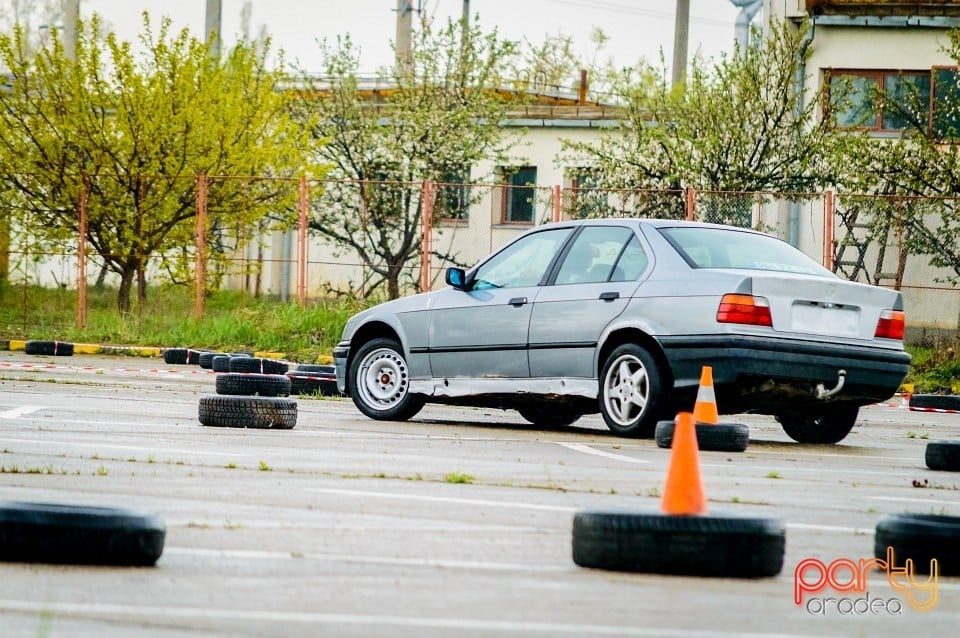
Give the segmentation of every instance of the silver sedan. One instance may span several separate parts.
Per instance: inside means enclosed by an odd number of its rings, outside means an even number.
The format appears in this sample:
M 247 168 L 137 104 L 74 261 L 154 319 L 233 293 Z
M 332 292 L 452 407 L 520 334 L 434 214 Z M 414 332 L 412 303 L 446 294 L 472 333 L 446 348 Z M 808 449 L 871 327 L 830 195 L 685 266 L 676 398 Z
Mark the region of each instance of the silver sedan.
M 665 220 L 609 219 L 564 222 L 534 227 L 469 270 L 449 268 L 446 273 L 447 288 L 380 304 L 349 318 L 334 354 L 339 390 L 349 394 L 360 411 L 373 419 L 408 420 L 428 402 L 517 409 L 526 420 L 543 427 L 569 425 L 585 414 L 599 412 L 612 432 L 625 436 L 652 436 L 657 421 L 693 407 L 703 366 L 711 366 L 717 405 L 721 414 L 749 412 L 775 415 L 789 436 L 803 443 L 834 443 L 843 439 L 855 424 L 860 406 L 891 398 L 909 371 L 910 357 L 903 349 L 904 311 L 900 292 L 840 279 L 795 248 L 774 237 L 754 231 L 717 225 Z

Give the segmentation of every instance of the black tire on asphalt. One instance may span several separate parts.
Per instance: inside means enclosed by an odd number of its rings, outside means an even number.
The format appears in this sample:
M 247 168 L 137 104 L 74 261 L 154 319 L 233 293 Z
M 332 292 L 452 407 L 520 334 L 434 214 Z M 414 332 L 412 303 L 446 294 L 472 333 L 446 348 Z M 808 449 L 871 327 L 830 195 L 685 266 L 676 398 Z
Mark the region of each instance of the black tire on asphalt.
M 332 374 L 305 372 L 297 370 L 286 373 L 291 382 L 291 395 L 342 396 L 337 387 L 336 376 Z
M 943 471 L 960 471 L 960 441 L 931 441 L 927 443 L 925 451 L 925 463 L 929 469 Z
M 571 410 L 569 406 L 553 405 L 532 401 L 528 404 L 516 407 L 519 415 L 532 424 L 544 428 L 559 428 L 571 425 L 581 418 L 582 414 L 574 410 Z
M 777 519 L 711 515 L 695 516 L 675 516 L 656 513 L 588 510 L 575 513 L 573 525 L 573 560 L 577 565 L 608 570 L 683 575 L 751 578 L 775 576 L 781 571 L 785 553 L 785 526 Z
M 289 396 L 291 389 L 291 382 L 287 376 L 281 375 L 250 373 L 221 373 L 216 376 L 215 386 L 217 394 L 239 396 L 264 396 L 268 397 Z
M 599 400 L 600 413 L 609 429 L 619 436 L 649 438 L 654 435 L 657 421 L 662 415 L 664 407 L 664 398 L 662 374 L 655 358 L 648 350 L 639 344 L 629 343 L 618 346 L 611 352 L 603 363 L 600 377 Z M 632 388 L 623 396 L 618 390 L 631 383 L 638 378 L 637 387 Z M 642 407 L 631 399 L 638 394 L 643 400 Z M 629 377 L 621 377 L 623 370 L 629 370 Z
M 747 449 L 749 442 L 749 429 L 747 425 L 739 423 L 725 422 L 710 424 L 697 422 L 695 427 L 698 449 L 704 451 L 742 452 Z M 657 423 L 655 434 L 655 440 L 658 447 L 663 448 L 671 448 L 675 426 L 675 420 L 662 420 Z
M 199 402 L 199 421 L 204 426 L 262 429 L 291 429 L 295 427 L 297 419 L 297 404 L 295 399 L 272 397 L 260 397 L 221 395 L 204 395 Z
M 201 355 L 206 352 L 210 352 L 208 350 L 194 349 L 187 349 L 187 359 L 186 363 L 192 365 L 199 365 Z
M 943 410 L 960 410 L 960 395 L 932 394 L 912 394 L 908 402 L 908 407 L 911 408 Z
M 308 372 L 326 374 L 335 374 L 335 366 L 322 364 L 299 364 L 294 372 Z
M 185 348 L 168 348 L 163 351 L 164 362 L 168 364 L 181 365 L 187 363 L 188 355 L 188 350 Z
M 281 374 L 285 374 L 288 370 L 289 364 L 285 362 L 266 358 L 242 356 L 235 356 L 230 359 L 228 366 L 229 372 L 240 373 Z
M 374 338 L 360 345 L 351 359 L 348 377 L 351 390 L 350 395 L 357 408 L 368 417 L 378 420 L 405 421 L 416 415 L 425 404 L 425 396 L 409 392 L 410 371 L 401 345 L 393 338 Z
M 165 524 L 158 516 L 119 508 L 86 506 L 52 503 L 2 502 L 0 508 L 0 561 L 119 566 L 153 566 L 162 554 L 165 538 Z
M 72 342 L 52 341 L 31 340 L 25 342 L 24 353 L 30 355 L 65 356 L 72 356 L 74 353 L 74 347 Z
M 229 372 L 229 365 L 230 355 L 224 354 L 218 354 L 212 358 L 211 369 L 215 372 Z
M 876 524 L 874 550 L 875 557 L 887 559 L 887 547 L 892 547 L 897 566 L 903 566 L 905 559 L 912 559 L 915 573 L 930 574 L 931 559 L 936 559 L 941 577 L 953 577 L 960 576 L 960 517 L 934 514 L 901 513 L 885 515 Z
M 218 352 L 204 352 L 199 355 L 198 360 L 198 364 L 201 368 L 208 369 L 212 369 L 213 358 L 224 353 Z
M 840 405 L 830 411 L 819 415 L 804 415 L 797 413 L 786 413 L 775 416 L 786 434 L 799 443 L 816 444 L 836 444 L 846 437 L 855 425 L 859 412 L 859 406 Z

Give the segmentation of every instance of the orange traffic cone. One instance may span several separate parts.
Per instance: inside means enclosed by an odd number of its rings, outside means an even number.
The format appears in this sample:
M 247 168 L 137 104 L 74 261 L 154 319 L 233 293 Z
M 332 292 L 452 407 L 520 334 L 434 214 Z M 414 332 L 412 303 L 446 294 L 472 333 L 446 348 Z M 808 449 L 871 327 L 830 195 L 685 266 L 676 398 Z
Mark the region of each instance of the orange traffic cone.
M 695 424 L 693 415 L 687 411 L 677 414 L 671 449 L 671 453 L 661 507 L 664 513 L 670 515 L 690 515 L 706 513 L 706 500 L 702 484 Z
M 719 417 L 713 383 L 712 372 L 712 367 L 708 366 L 703 366 L 701 376 L 700 384 L 693 412 L 693 416 L 696 423 L 711 424 L 719 424 Z

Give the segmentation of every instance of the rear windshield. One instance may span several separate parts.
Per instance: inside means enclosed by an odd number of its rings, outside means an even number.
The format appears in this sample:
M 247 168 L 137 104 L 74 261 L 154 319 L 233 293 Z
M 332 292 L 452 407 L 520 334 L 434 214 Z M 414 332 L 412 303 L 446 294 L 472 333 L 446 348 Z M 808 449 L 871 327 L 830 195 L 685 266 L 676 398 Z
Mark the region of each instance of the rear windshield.
M 683 257 L 692 268 L 744 269 L 796 273 L 823 276 L 833 276 L 830 272 L 802 252 L 783 241 L 767 235 L 722 228 L 698 227 L 671 227 L 658 229 Z

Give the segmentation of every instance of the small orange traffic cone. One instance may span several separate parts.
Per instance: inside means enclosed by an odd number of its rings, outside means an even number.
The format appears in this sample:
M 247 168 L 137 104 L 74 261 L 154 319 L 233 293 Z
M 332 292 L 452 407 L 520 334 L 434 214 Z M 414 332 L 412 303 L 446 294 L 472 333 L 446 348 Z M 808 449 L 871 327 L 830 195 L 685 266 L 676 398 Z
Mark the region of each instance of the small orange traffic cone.
M 661 507 L 664 513 L 670 515 L 692 515 L 706 513 L 706 500 L 702 484 L 695 424 L 693 415 L 687 411 L 677 414 L 671 449 L 671 453 Z
M 695 423 L 712 424 L 719 424 L 719 417 L 713 383 L 712 371 L 712 367 L 703 365 L 700 383 L 693 413 Z

